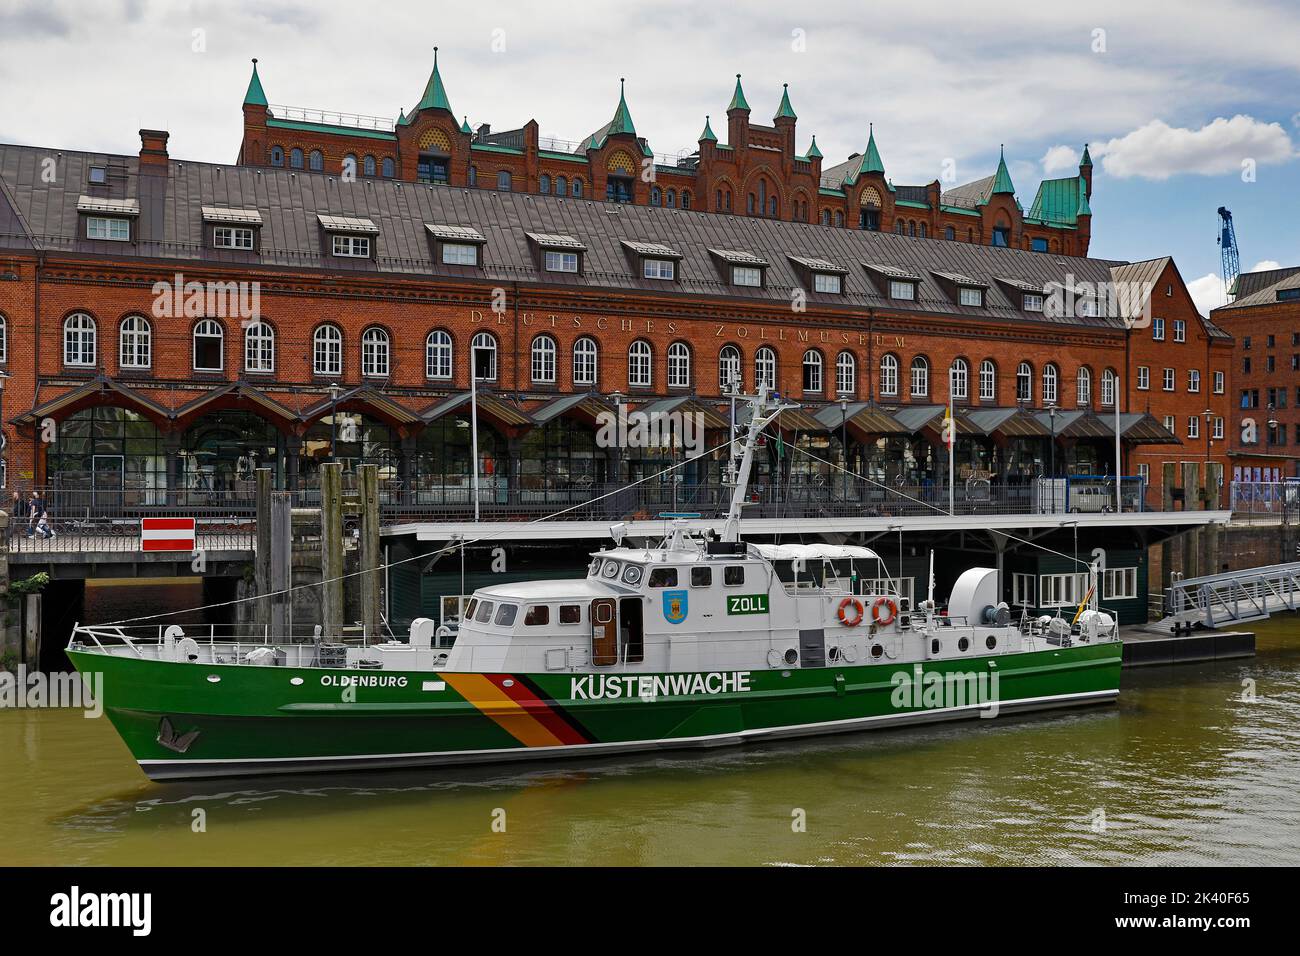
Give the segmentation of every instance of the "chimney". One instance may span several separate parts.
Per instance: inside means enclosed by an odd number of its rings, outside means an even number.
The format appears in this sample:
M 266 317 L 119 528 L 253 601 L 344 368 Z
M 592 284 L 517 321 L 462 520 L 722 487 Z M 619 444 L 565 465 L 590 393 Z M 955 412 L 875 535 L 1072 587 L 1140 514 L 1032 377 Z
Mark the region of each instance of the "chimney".
M 139 131 L 141 139 L 141 147 L 139 157 L 139 169 L 141 173 L 147 173 L 167 175 L 169 159 L 167 148 L 169 133 L 165 131 L 142 129 Z

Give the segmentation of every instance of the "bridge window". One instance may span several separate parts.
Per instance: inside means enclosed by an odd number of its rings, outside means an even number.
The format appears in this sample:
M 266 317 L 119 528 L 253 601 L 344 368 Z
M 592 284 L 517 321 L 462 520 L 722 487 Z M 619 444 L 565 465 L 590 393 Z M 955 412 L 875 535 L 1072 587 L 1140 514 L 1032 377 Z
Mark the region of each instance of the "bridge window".
M 651 588 L 655 588 L 676 587 L 678 583 L 678 573 L 676 568 L 661 568 L 652 569 L 648 583 Z
M 710 587 L 712 583 L 712 568 L 705 566 L 699 566 L 691 568 L 691 587 Z
M 745 582 L 745 568 L 741 565 L 729 565 L 724 568 L 724 585 L 729 586 L 742 586 Z
M 516 619 L 518 606 L 513 604 L 501 604 L 498 610 L 494 621 L 495 625 L 505 627 L 512 627 Z
M 524 621 L 524 626 L 540 626 L 549 624 L 550 620 L 550 607 L 547 605 L 533 605 L 528 608 Z
M 475 622 L 487 624 L 491 619 L 495 603 L 490 601 L 483 601 L 479 606 L 478 610 L 474 617 Z
M 560 624 L 577 624 L 581 623 L 581 605 L 560 605 L 559 610 L 558 620 Z

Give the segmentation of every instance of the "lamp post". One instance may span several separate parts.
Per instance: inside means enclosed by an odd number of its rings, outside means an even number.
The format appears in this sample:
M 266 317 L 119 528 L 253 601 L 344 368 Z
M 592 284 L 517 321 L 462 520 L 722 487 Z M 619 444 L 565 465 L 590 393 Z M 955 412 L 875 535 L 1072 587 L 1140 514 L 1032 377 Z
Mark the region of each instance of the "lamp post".
M 480 519 L 478 438 L 477 419 L 477 358 L 478 346 L 471 340 L 470 357 L 471 415 L 471 491 L 473 502 L 474 521 L 477 523 Z
M 1213 410 L 1207 407 L 1202 414 L 1205 421 L 1206 445 L 1206 459 L 1208 465 L 1211 455 L 1211 425 L 1213 418 Z
M 847 397 L 843 396 L 839 400 L 842 416 L 842 427 L 841 432 L 842 453 L 844 460 L 844 467 L 842 480 L 843 490 L 843 498 L 847 506 L 849 459 L 847 441 L 847 413 L 848 401 Z
M 331 403 L 331 428 L 330 461 L 337 461 L 336 442 L 337 444 L 337 405 L 341 390 L 340 386 L 336 383 L 331 383 L 328 387 Z
M 1049 403 L 1047 407 L 1050 423 L 1049 456 L 1050 456 L 1049 479 L 1049 485 L 1051 492 L 1052 513 L 1055 513 L 1057 498 L 1056 492 L 1055 455 L 1055 440 L 1056 436 L 1055 421 L 1058 409 L 1055 403 Z

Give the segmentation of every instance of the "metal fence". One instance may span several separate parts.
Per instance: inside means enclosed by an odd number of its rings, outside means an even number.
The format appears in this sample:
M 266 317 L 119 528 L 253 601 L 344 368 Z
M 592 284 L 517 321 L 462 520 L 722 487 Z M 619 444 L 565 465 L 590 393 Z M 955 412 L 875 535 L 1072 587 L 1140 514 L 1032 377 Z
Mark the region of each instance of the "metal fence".
M 140 519 L 131 517 L 56 518 L 41 525 L 19 519 L 12 522 L 6 535 L 6 549 L 12 553 L 66 553 L 141 552 Z M 252 551 L 254 536 L 254 521 L 250 518 L 231 517 L 216 519 L 205 518 L 198 521 L 196 531 L 196 549 L 207 552 Z M 181 552 L 170 552 L 173 557 Z
M 1281 481 L 1255 482 L 1251 481 L 1235 481 L 1231 482 L 1230 506 L 1235 515 L 1296 516 L 1300 511 L 1300 478 Z

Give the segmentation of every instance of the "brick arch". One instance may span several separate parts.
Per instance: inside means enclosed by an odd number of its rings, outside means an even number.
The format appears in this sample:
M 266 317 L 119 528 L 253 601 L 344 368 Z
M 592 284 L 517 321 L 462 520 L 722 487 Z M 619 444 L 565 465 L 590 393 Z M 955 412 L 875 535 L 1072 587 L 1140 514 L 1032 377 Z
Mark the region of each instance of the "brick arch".
M 637 166 L 632 156 L 626 150 L 620 149 L 607 156 L 605 164 L 606 172 L 625 176 L 635 177 L 637 172 Z
M 452 152 L 451 138 L 445 130 L 438 126 L 434 126 L 421 133 L 418 142 L 418 148 L 422 150 L 436 149 L 447 154 Z
M 858 203 L 861 207 L 880 209 L 883 205 L 881 194 L 873 185 L 866 185 L 861 190 Z

